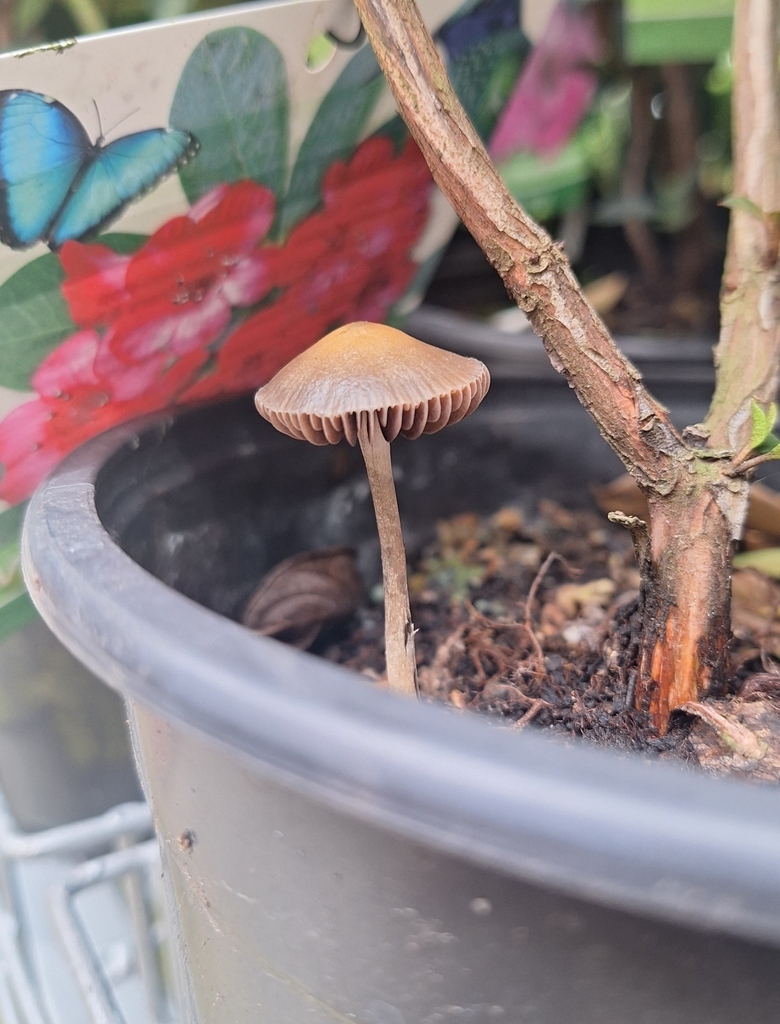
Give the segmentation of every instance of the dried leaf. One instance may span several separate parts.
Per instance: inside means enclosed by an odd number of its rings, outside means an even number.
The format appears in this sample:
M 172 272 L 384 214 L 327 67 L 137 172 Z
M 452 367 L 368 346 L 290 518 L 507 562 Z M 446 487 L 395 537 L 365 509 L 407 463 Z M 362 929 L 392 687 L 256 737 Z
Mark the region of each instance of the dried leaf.
M 558 587 L 555 593 L 555 602 L 568 619 L 573 619 L 581 609 L 589 605 L 596 605 L 602 608 L 606 608 L 614 597 L 616 592 L 616 584 L 612 579 L 606 577 L 579 584 L 567 583 Z
M 747 701 L 755 699 L 763 700 L 767 696 L 780 697 L 780 675 L 764 672 L 752 674 L 744 680 L 739 690 L 739 698 Z
M 325 623 L 347 617 L 358 608 L 362 594 L 362 582 L 356 568 L 354 550 L 341 547 L 297 554 L 276 565 L 265 577 L 249 599 L 242 617 L 243 625 L 264 636 L 274 636 L 302 649 L 310 647 Z
M 617 271 L 601 277 L 584 286 L 583 293 L 593 308 L 601 315 L 607 314 L 618 304 L 625 294 L 630 283 L 630 279 L 627 274 Z
M 628 516 L 633 516 L 645 521 L 649 521 L 649 511 L 647 501 L 634 480 L 629 474 L 624 474 L 604 486 L 592 486 L 592 492 L 599 508 L 606 514 L 617 510 Z
M 767 752 L 767 744 L 732 715 L 722 713 L 711 706 L 695 702 L 686 702 L 678 709 L 696 716 L 709 725 L 716 733 L 720 742 L 736 755 L 751 760 L 760 760 Z
M 493 529 L 500 531 L 509 535 L 521 535 L 525 526 L 523 514 L 517 507 L 511 506 L 507 506 L 498 510 L 491 518 L 490 524 Z
M 694 702 L 682 708 L 699 719 L 692 728 L 689 739 L 701 766 L 712 773 L 749 775 L 752 780 L 776 782 L 780 761 L 780 711 L 774 701 L 765 699 L 743 703 L 722 701 L 699 704 Z
M 539 502 L 538 506 L 540 514 L 550 522 L 554 528 L 561 530 L 574 531 L 577 527 L 577 521 L 576 517 L 573 513 L 556 502 L 552 500 L 543 498 Z

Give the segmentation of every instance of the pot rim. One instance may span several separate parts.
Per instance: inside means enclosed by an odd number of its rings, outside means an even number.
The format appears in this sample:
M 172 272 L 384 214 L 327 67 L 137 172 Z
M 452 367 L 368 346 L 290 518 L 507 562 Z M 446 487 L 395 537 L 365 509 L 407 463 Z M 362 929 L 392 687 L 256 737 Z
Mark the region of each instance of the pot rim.
M 513 734 L 483 718 L 399 698 L 368 685 L 355 673 L 251 632 L 169 588 L 123 553 L 100 522 L 94 501 L 97 472 L 118 449 L 151 428 L 165 435 L 174 419 L 168 414 L 128 423 L 90 441 L 64 460 L 32 498 L 26 518 L 22 549 L 23 570 L 33 602 L 53 632 L 88 667 L 122 695 L 231 749 L 259 770 L 342 811 L 479 864 L 589 900 L 698 927 L 780 944 L 780 789 L 722 780 L 580 743 L 566 743 L 530 733 Z

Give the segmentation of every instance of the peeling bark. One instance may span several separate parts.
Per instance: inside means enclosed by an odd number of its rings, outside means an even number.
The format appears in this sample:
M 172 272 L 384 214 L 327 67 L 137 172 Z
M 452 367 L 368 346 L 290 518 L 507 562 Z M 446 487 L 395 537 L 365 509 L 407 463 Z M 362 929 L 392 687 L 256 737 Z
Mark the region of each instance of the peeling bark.
M 731 524 L 720 508 L 713 489 L 721 485 L 693 481 L 673 495 L 661 500 L 651 498 L 650 560 L 643 582 L 643 633 L 636 693 L 637 707 L 646 708 L 661 733 L 665 732 L 670 712 L 684 703 L 697 700 L 706 692 L 717 692 L 725 682 L 727 667 L 727 646 L 730 634 L 731 572 Z

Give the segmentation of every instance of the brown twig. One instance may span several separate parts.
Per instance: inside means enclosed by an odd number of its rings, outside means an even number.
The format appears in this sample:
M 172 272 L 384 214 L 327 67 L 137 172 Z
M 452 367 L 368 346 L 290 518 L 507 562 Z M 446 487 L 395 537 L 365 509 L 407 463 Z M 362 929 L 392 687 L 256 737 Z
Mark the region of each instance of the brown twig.
M 557 560 L 564 561 L 561 555 L 552 550 L 548 555 L 538 571 L 530 587 L 525 607 L 525 616 L 524 625 L 528 636 L 532 644 L 539 674 L 545 674 L 544 653 L 540 643 L 534 631 L 532 618 L 534 602 L 542 581 L 552 565 Z
M 522 731 L 538 714 L 543 708 L 552 706 L 542 698 L 538 698 L 533 701 L 524 714 L 522 718 L 509 727 L 510 731 L 517 732 Z
M 507 190 L 450 85 L 440 57 L 413 0 L 356 0 L 356 5 L 379 62 L 405 119 L 430 167 L 436 181 L 504 281 L 505 286 L 540 335 L 555 368 L 563 374 L 627 468 L 640 483 L 663 494 L 672 488 L 681 470 L 680 460 L 688 451 L 665 410 L 643 387 L 639 373 L 623 356 L 582 293 L 565 257 L 546 232 L 524 214 Z

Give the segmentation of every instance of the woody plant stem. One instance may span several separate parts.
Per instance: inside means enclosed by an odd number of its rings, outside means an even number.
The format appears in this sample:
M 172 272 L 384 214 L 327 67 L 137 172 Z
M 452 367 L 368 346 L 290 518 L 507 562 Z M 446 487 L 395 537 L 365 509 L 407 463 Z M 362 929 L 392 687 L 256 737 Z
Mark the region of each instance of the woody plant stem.
M 724 284 L 716 395 L 706 422 L 680 435 L 584 297 L 562 251 L 510 196 L 454 93 L 441 60 L 413 0 L 355 0 L 361 19 L 403 116 L 439 185 L 544 343 L 552 364 L 565 378 L 648 499 L 652 517 L 645 532 L 643 636 L 636 701 L 648 708 L 659 731 L 665 731 L 671 710 L 723 683 L 730 626 L 731 544 L 741 533 L 747 502 L 747 480 L 732 460 L 750 439 L 750 399 L 768 403 L 777 391 L 780 356 L 777 218 L 770 216 L 780 209 L 780 126 L 777 65 L 777 0 L 737 0 L 735 16 L 735 195 L 747 199 L 760 214 L 734 209 Z
M 407 578 L 406 557 L 391 461 L 390 444 L 383 435 L 377 414 L 363 412 L 358 417 L 357 437 L 365 463 L 374 506 L 379 537 L 384 587 L 386 665 L 390 691 L 413 697 L 417 692 L 414 635 L 410 609 Z

